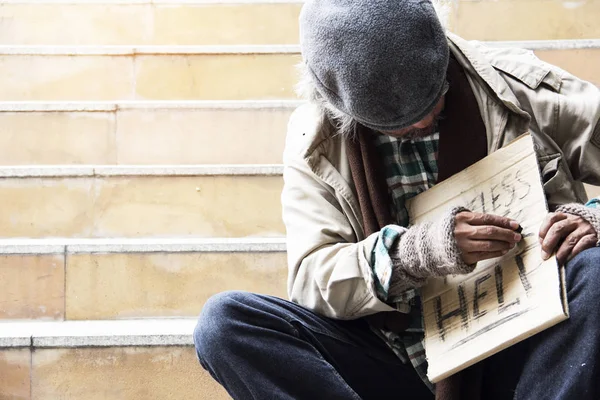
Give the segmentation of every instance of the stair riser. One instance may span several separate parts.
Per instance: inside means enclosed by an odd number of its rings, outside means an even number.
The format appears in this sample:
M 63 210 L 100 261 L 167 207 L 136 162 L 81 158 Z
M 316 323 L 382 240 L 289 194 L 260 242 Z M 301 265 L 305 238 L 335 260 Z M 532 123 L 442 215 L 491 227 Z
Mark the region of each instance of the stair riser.
M 93 400 L 108 399 L 133 400 L 177 400 L 181 399 L 200 400 L 224 400 L 230 398 L 226 393 L 199 364 L 193 347 L 124 347 L 102 348 L 37 349 L 0 350 L 0 399 L 35 400 L 58 399 L 64 400 L 79 399 Z
M 203 54 L 181 55 L 42 55 L 6 55 L 0 55 L 0 96 L 0 101 L 105 100 L 248 100 L 291 99 L 295 98 L 293 87 L 297 79 L 296 65 L 300 60 L 300 56 L 295 54 Z
M 79 55 L 75 56 L 57 55 L 4 55 L 0 56 L 0 101 L 119 100 L 250 100 L 295 99 L 294 89 L 298 76 L 295 66 L 300 60 L 299 54 L 204 54 L 182 55 Z M 541 58 L 553 62 L 584 79 L 600 84 L 600 76 L 597 67 L 600 63 L 600 49 L 593 49 L 537 51 Z
M 64 319 L 65 298 L 64 294 L 65 284 L 65 259 L 64 254 L 39 254 L 37 255 L 6 255 L 0 256 L 0 320 L 31 319 L 37 319 L 60 320 Z
M 6 4 L 0 10 L 0 18 L 11 21 L 0 26 L 0 44 L 61 45 L 117 45 L 146 44 L 150 45 L 257 44 L 293 44 L 298 42 L 298 18 L 301 3 L 275 4 L 186 4 L 182 5 L 152 4 L 81 4 Z
M 287 271 L 285 253 L 218 253 L 208 254 L 186 253 L 166 254 L 76 254 L 67 256 L 66 307 L 66 318 L 72 320 L 90 319 L 94 320 L 148 317 L 174 317 L 197 316 L 208 298 L 217 293 L 229 290 L 243 290 L 287 298 L 286 289 Z
M 557 50 L 539 50 L 535 52 L 539 58 L 547 62 L 558 66 L 580 78 L 591 82 L 600 87 L 600 48 L 594 49 Z
M 282 178 L 278 176 L 204 176 L 188 177 L 166 176 L 134 176 L 126 177 L 22 178 L 10 178 L 0 179 L 0 230 L 2 237 L 65 237 L 69 238 L 82 237 L 162 237 L 169 236 L 220 237 L 283 236 L 284 230 L 281 215 L 280 193 L 282 188 Z
M 73 45 L 120 44 L 196 45 L 211 44 L 298 44 L 298 16 L 302 4 L 298 3 L 278 4 L 182 4 L 178 5 L 160 4 L 6 4 L 0 9 L 0 18 L 7 22 L 0 25 L 0 44 L 60 44 Z M 538 40 L 595 38 L 600 37 L 600 27 L 597 22 L 597 17 L 600 13 L 600 4 L 594 1 L 574 3 L 559 2 L 552 0 L 534 0 L 482 2 L 464 0 L 452 2 L 449 28 L 465 38 L 484 40 Z M 531 15 L 536 15 L 536 24 L 531 23 Z
M 274 164 L 281 163 L 287 123 L 292 108 L 268 109 L 227 109 L 219 110 L 182 108 L 178 109 L 139 109 L 99 112 L 0 112 L 0 162 L 5 165 L 17 165 L 120 164 L 124 165 L 175 164 Z
M 31 400 L 30 391 L 31 351 L 27 348 L 22 349 L 0 349 L 0 399 Z
M 57 165 L 80 164 L 120 165 L 263 164 L 281 164 L 287 124 L 292 108 L 266 109 L 229 109 L 217 110 L 195 109 L 149 109 L 121 110 L 114 112 L 0 112 L 0 162 L 4 165 Z M 596 196 L 600 195 L 599 189 L 591 187 L 587 190 Z
M 453 1 L 454 11 L 450 20 L 451 29 L 465 38 L 479 40 L 548 40 L 596 38 L 600 37 L 600 25 L 597 18 L 600 13 L 600 2 L 595 1 L 577 2 L 546 0 L 520 0 L 480 1 L 462 0 L 458 2 Z M 536 17 L 532 24 L 532 16 Z
M 68 254 L 64 254 L 8 255 L 0 257 L 0 320 L 31 319 L 103 320 L 114 319 L 164 317 L 194 317 L 198 315 L 207 299 L 217 293 L 229 290 L 243 290 L 286 298 L 286 257 L 284 252 L 246 253 L 223 253 L 178 252 L 166 253 Z

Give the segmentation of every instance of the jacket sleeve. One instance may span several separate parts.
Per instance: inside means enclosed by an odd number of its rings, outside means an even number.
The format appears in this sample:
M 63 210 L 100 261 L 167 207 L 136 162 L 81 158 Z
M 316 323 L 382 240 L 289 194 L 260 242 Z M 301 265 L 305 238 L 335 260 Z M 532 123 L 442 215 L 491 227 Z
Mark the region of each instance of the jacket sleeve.
M 335 195 L 333 190 L 312 173 L 307 165 L 301 161 L 287 163 L 284 168 L 284 188 L 282 194 L 283 217 L 287 232 L 288 254 L 288 295 L 292 301 L 328 317 L 339 319 L 354 319 L 382 311 L 394 310 L 378 299 L 375 291 L 372 271 L 369 260 L 377 238 L 377 232 L 358 242 L 352 227 Z
M 392 308 L 377 298 L 370 259 L 377 237 L 377 233 L 365 238 L 357 238 L 357 227 L 352 225 L 347 215 L 351 213 L 350 207 L 340 196 L 341 187 L 334 188 L 322 177 L 316 175 L 303 157 L 288 149 L 290 141 L 295 140 L 289 136 L 294 135 L 293 116 L 288 129 L 288 142 L 284 156 L 284 186 L 282 194 L 283 219 L 287 230 L 288 284 L 288 293 L 290 300 L 321 314 L 335 319 L 354 319 L 383 311 L 392 311 Z M 341 182 L 337 179 L 333 179 L 332 186 Z M 333 173 L 331 166 L 326 173 Z M 328 162 L 321 156 L 322 163 Z
M 556 94 L 556 100 L 554 110 L 554 129 L 549 133 L 564 153 L 565 159 L 575 180 L 594 185 L 600 186 L 600 91 L 594 84 L 581 80 L 566 72 L 555 68 L 561 76 L 561 88 Z

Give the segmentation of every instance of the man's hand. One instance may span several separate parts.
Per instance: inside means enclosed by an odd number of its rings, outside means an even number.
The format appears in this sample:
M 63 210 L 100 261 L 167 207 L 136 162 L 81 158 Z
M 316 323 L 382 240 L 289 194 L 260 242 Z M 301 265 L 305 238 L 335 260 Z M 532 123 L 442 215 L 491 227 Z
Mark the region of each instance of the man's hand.
M 456 215 L 455 236 L 457 245 L 462 255 L 463 261 L 468 264 L 473 264 L 479 261 L 499 257 L 505 254 L 511 249 L 522 239 L 522 235 L 514 231 L 519 228 L 519 223 L 511 219 L 495 215 L 467 212 L 462 212 Z
M 589 248 L 595 247 L 598 239 L 596 231 L 591 224 L 584 219 L 575 215 L 560 212 L 548 214 L 540 229 L 539 236 L 540 243 L 542 247 L 542 259 L 547 260 L 557 248 L 558 250 L 556 255 L 559 265 L 563 265 L 568 261 L 581 252 Z

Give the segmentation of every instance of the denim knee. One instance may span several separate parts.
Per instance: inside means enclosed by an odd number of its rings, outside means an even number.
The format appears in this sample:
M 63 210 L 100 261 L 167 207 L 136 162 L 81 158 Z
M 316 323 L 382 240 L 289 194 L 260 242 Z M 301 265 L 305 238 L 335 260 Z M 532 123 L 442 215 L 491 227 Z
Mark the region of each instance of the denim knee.
M 593 315 L 597 314 L 600 318 L 600 307 L 597 306 L 600 304 L 600 246 L 583 251 L 566 264 L 566 272 L 569 295 L 569 301 L 574 300 L 571 296 L 577 296 L 577 299 L 579 304 L 584 305 L 584 308 Z
M 212 296 L 205 304 L 200 315 L 198 322 L 194 331 L 193 338 L 197 354 L 202 363 L 211 362 L 212 356 L 217 354 L 222 349 L 227 346 L 228 342 L 234 335 L 232 331 L 236 317 L 234 315 L 236 310 L 240 304 L 244 304 L 244 299 L 249 293 L 233 291 L 229 291 Z
M 582 252 L 573 258 L 569 263 L 584 263 L 591 266 L 591 265 L 600 266 L 600 247 L 593 247 Z
M 572 260 L 568 262 L 566 268 L 569 269 L 574 269 L 577 274 L 581 274 L 585 280 L 590 280 L 590 283 L 598 282 L 600 279 L 600 247 L 595 247 L 586 250 L 575 256 Z

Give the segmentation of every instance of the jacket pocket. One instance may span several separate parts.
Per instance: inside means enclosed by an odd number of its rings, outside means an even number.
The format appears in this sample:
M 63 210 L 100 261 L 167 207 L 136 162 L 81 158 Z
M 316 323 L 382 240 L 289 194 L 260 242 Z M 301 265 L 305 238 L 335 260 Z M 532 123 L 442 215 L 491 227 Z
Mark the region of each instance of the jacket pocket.
M 581 183 L 575 182 L 571 173 L 564 161 L 561 153 L 556 153 L 550 155 L 539 157 L 538 161 L 540 165 L 543 188 L 546 195 L 550 211 L 552 211 L 559 205 L 575 202 L 583 202 L 587 199 Z
M 543 83 L 556 92 L 560 91 L 562 80 L 559 73 L 550 66 L 537 58 L 532 51 L 523 49 L 513 48 L 498 48 L 493 51 L 493 55 L 491 63 L 493 67 L 509 75 L 518 80 L 530 88 L 535 90 Z
M 560 153 L 550 155 L 541 157 L 540 156 L 539 161 L 541 170 L 542 180 L 545 188 L 549 187 L 556 186 L 556 181 L 559 177 L 559 172 L 561 160 L 562 158 Z

